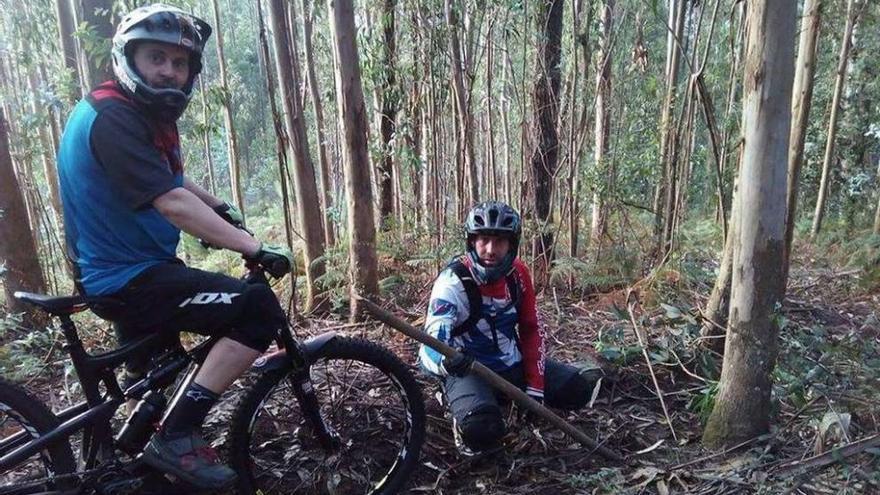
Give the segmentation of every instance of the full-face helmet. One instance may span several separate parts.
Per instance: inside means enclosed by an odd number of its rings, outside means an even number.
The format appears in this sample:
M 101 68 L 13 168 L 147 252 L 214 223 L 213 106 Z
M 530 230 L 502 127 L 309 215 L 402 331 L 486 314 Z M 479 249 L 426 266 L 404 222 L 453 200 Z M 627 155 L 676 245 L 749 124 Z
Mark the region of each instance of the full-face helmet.
M 135 9 L 126 15 L 120 23 L 114 36 L 111 50 L 114 73 L 124 91 L 141 104 L 153 115 L 164 121 L 174 121 L 182 115 L 192 95 L 195 81 L 202 68 L 202 54 L 205 44 L 212 32 L 210 25 L 197 17 L 178 8 L 162 4 L 155 4 Z M 134 50 L 138 43 L 145 41 L 165 43 L 182 47 L 190 53 L 190 72 L 187 82 L 180 90 L 172 88 L 154 88 L 148 85 L 136 68 L 133 59 Z
M 517 256 L 520 242 L 522 224 L 520 215 L 511 207 L 504 203 L 496 201 L 487 201 L 474 206 L 468 214 L 465 226 L 467 238 L 467 253 L 473 263 L 471 264 L 485 282 L 491 282 L 504 276 L 510 271 Z M 510 240 L 510 249 L 505 257 L 496 265 L 489 267 L 483 265 L 476 252 L 475 241 L 477 235 L 487 235 L 504 237 Z

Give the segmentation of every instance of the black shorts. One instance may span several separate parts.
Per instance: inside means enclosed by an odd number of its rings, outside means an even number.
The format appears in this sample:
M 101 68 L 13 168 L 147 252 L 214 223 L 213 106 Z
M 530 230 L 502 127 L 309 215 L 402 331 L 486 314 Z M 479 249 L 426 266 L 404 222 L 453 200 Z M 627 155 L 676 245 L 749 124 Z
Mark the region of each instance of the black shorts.
M 117 307 L 93 307 L 93 311 L 101 317 L 114 322 L 121 345 L 148 333 L 163 332 L 176 341 L 177 334 L 183 330 L 209 336 L 221 335 L 227 336 L 249 347 L 262 351 L 266 349 L 279 328 L 286 324 L 286 317 L 271 289 L 263 284 L 252 284 L 221 274 L 190 268 L 181 263 L 165 263 L 148 268 L 111 297 L 123 303 Z

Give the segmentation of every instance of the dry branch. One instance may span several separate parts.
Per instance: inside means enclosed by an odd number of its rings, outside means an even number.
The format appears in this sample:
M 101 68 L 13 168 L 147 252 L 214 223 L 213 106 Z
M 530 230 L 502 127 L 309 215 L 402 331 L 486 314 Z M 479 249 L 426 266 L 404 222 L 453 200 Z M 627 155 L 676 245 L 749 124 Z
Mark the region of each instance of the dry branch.
M 642 330 L 638 325 L 634 315 L 635 306 L 638 302 L 637 297 L 632 289 L 628 289 L 626 298 L 629 315 L 636 335 L 651 376 L 654 387 L 662 408 L 666 420 L 673 438 L 677 441 L 677 435 L 668 412 L 668 410 L 663 397 L 663 393 L 656 378 L 650 358 L 647 352 L 646 342 L 647 338 L 642 336 Z
M 863 439 L 812 457 L 802 460 L 795 460 L 782 465 L 773 475 L 780 477 L 788 476 L 798 471 L 822 467 L 842 461 L 846 458 L 853 456 L 875 447 L 880 447 L 880 433 L 878 433 Z

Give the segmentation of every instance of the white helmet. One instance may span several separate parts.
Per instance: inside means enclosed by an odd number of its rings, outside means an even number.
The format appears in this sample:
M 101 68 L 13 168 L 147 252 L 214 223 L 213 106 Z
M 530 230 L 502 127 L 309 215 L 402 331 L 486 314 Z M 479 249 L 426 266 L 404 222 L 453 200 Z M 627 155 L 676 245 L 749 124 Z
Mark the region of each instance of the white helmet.
M 206 22 L 178 8 L 162 4 L 154 4 L 135 9 L 125 16 L 120 23 L 114 36 L 111 50 L 114 73 L 123 89 L 136 101 L 144 105 L 150 113 L 165 121 L 175 121 L 184 111 L 192 94 L 195 80 L 202 68 L 202 51 L 213 29 Z M 190 72 L 188 80 L 181 90 L 170 88 L 153 88 L 146 83 L 135 67 L 132 58 L 134 45 L 142 41 L 149 41 L 165 43 L 182 47 L 190 52 Z

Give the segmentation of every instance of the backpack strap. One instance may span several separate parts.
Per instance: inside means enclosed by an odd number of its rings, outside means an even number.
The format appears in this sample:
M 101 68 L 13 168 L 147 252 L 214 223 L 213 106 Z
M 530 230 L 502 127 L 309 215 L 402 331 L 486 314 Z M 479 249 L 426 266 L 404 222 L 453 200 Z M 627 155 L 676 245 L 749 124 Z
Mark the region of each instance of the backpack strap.
M 469 309 L 469 315 L 467 319 L 459 325 L 453 328 L 451 334 L 452 337 L 457 337 L 469 331 L 474 328 L 479 320 L 482 306 L 482 298 L 477 284 L 468 268 L 459 258 L 451 262 L 447 267 L 453 271 L 463 284 L 468 299 Z
M 452 337 L 457 337 L 469 331 L 475 327 L 481 317 L 482 299 L 478 286 L 467 266 L 459 259 L 455 259 L 446 266 L 461 280 L 467 296 L 469 307 L 469 315 L 467 319 L 459 325 L 453 328 L 451 334 Z M 515 270 L 512 269 L 505 277 L 509 293 L 511 296 L 511 305 L 516 307 L 518 313 L 520 313 L 521 295 L 520 286 L 515 274 Z
M 522 296 L 520 289 L 520 285 L 515 274 L 516 269 L 512 269 L 505 277 L 509 293 L 511 297 L 511 304 L 515 306 L 518 314 L 520 314 L 520 308 Z

